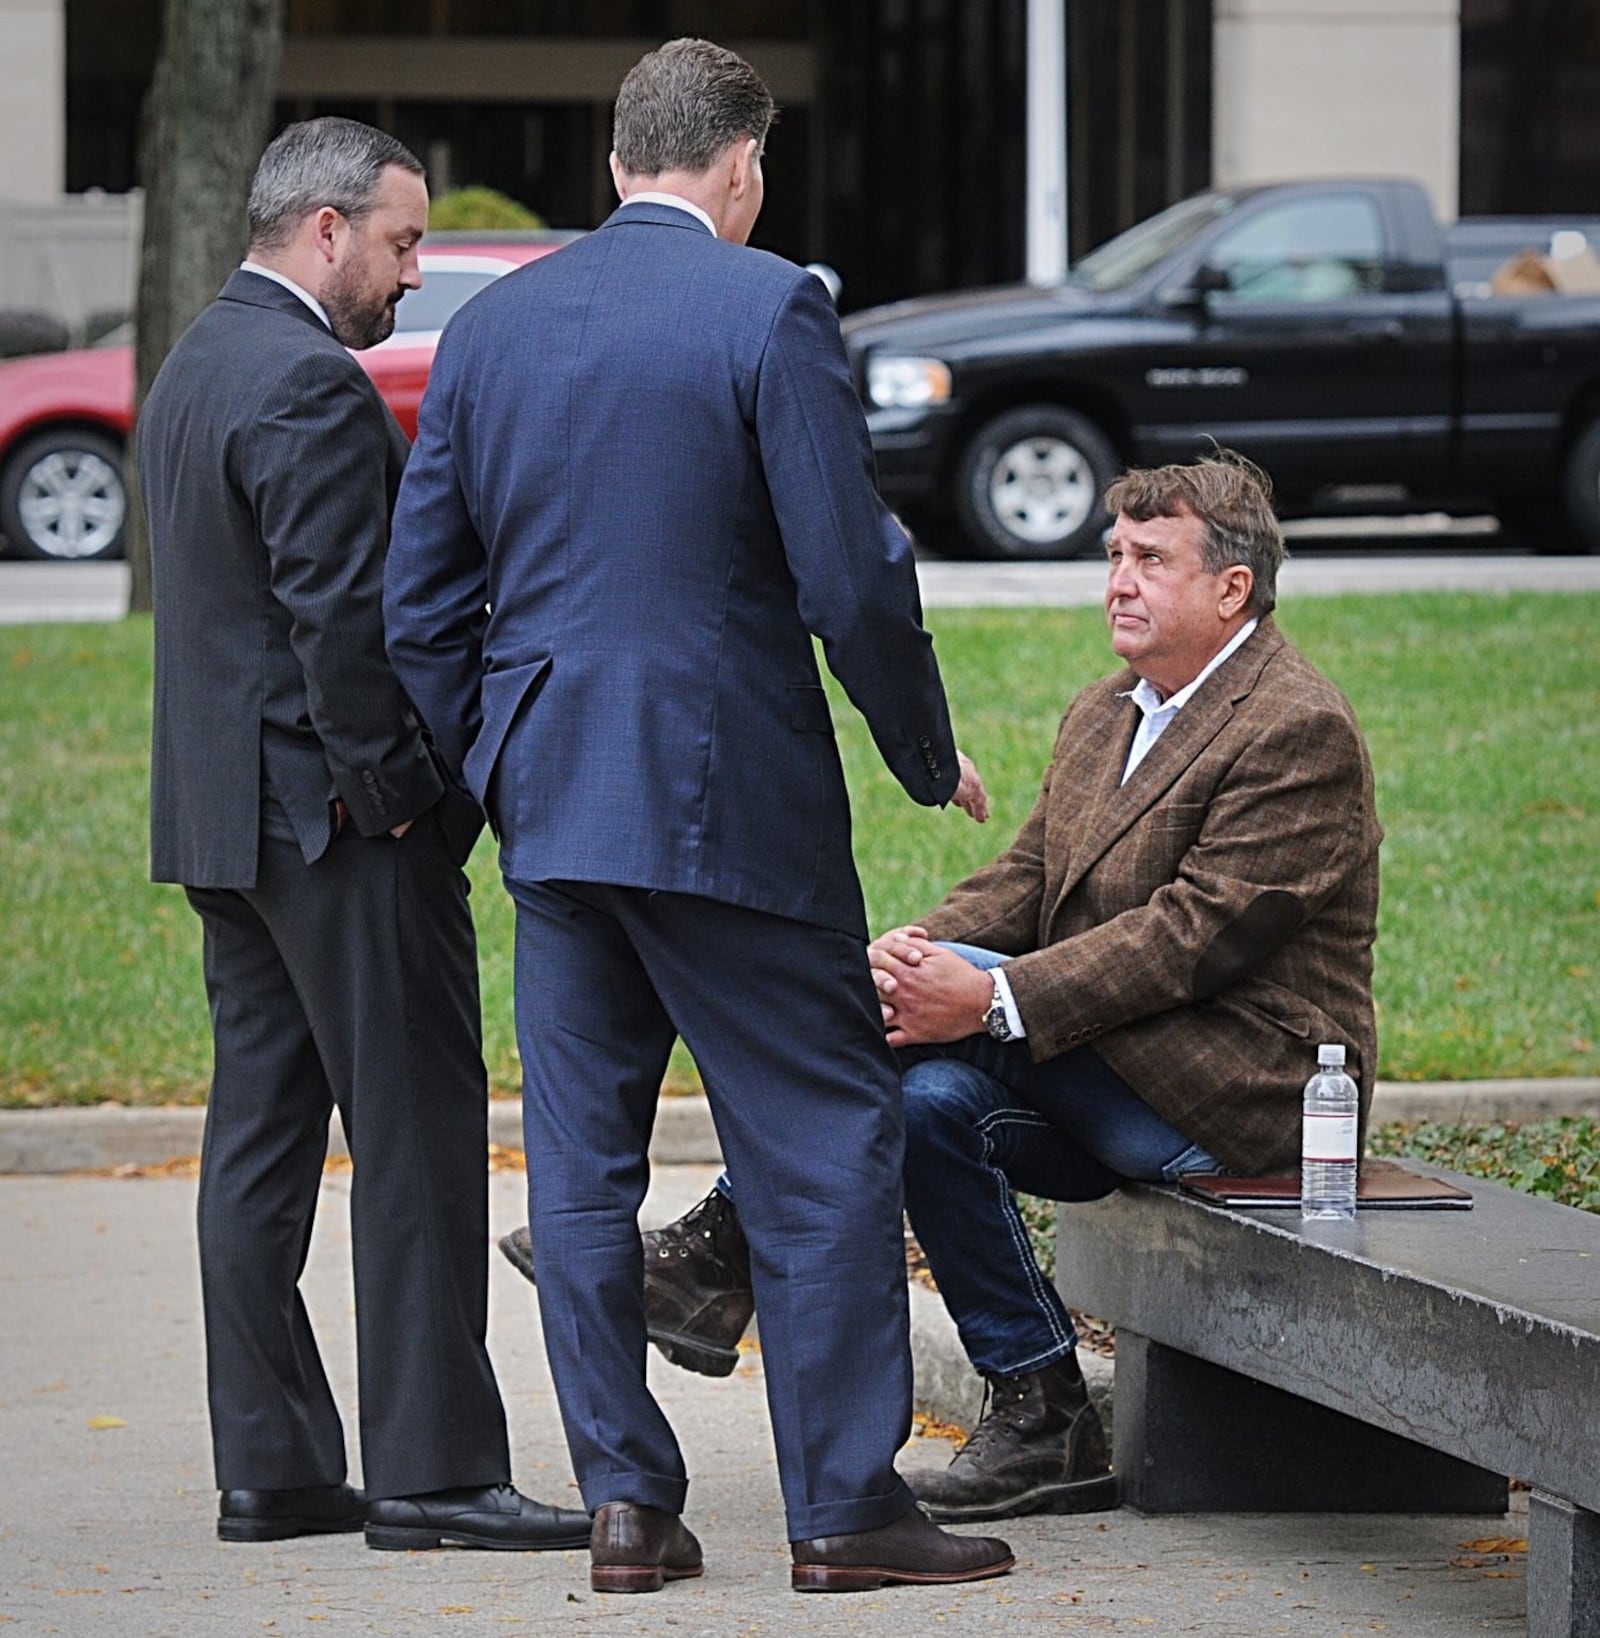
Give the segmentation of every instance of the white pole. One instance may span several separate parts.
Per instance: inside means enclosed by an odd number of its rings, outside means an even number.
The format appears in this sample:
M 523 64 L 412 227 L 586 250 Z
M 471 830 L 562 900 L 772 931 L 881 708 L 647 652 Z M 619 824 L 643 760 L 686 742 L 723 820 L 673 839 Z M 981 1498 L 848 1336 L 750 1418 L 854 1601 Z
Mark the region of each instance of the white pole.
M 1031 284 L 1059 283 L 1068 268 L 1067 194 L 1068 190 L 1066 123 L 1067 99 L 1066 0 L 1027 0 L 1027 178 L 1026 277 Z

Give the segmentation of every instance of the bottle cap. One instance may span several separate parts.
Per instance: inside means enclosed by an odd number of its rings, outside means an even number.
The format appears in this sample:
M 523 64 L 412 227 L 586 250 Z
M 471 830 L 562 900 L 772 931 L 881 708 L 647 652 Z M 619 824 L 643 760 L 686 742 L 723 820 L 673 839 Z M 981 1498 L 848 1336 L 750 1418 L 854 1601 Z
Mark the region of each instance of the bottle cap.
M 1344 1067 L 1346 1054 L 1345 1047 L 1341 1044 L 1323 1043 L 1318 1047 L 1318 1065 L 1324 1067 Z

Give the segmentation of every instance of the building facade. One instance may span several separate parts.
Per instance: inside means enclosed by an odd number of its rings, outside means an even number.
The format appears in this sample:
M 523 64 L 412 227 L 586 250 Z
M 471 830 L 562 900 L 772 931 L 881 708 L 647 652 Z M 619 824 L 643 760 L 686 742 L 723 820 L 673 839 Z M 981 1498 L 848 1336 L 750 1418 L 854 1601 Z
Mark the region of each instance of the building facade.
M 557 226 L 592 226 L 610 207 L 608 108 L 621 74 L 644 50 L 677 33 L 704 34 L 740 49 L 766 76 L 784 110 L 768 146 L 768 201 L 756 242 L 800 260 L 826 259 L 844 274 L 846 306 L 1021 277 L 1024 260 L 1028 8 L 1041 0 L 286 0 L 278 120 L 346 113 L 390 129 L 427 161 L 434 189 L 481 182 L 513 195 Z M 1442 215 L 1600 209 L 1600 7 L 1591 0 L 1067 0 L 1068 223 L 1074 256 L 1175 199 L 1210 184 L 1347 172 L 1415 175 L 1428 184 Z M 137 185 L 137 123 L 158 47 L 162 0 L 0 0 L 0 234 L 6 202 L 38 205 L 97 189 L 117 195 Z

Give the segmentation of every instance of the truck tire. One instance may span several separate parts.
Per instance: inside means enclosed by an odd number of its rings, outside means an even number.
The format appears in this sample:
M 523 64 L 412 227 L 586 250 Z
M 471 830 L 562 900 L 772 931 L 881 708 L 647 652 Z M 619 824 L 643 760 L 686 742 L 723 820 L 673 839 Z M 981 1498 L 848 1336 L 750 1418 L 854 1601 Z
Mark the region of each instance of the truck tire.
M 957 464 L 954 483 L 955 511 L 970 545 L 981 556 L 999 559 L 1055 559 L 1097 553 L 1107 520 L 1102 503 L 1104 491 L 1120 469 L 1117 453 L 1100 429 L 1079 413 L 1051 404 L 1032 404 L 1005 411 L 983 425 L 965 448 Z
M 1563 498 L 1572 538 L 1566 550 L 1600 551 L 1600 420 L 1592 423 L 1577 437 L 1568 455 L 1563 480 Z
M 107 434 L 75 426 L 42 430 L 21 442 L 0 468 L 0 530 L 14 555 L 54 561 L 88 561 L 119 556 L 123 547 L 128 502 L 123 472 L 123 451 L 117 442 Z

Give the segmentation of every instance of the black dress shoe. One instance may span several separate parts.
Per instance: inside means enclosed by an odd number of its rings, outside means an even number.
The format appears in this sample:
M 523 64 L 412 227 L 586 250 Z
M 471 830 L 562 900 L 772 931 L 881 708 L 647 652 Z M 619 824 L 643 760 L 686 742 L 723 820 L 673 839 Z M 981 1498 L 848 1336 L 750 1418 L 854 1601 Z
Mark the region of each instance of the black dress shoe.
M 217 1532 L 219 1539 L 232 1542 L 257 1542 L 289 1539 L 310 1534 L 352 1532 L 361 1528 L 366 1517 L 366 1502 L 361 1492 L 344 1484 L 280 1489 L 237 1489 L 221 1491 Z
M 649 1339 L 670 1362 L 690 1371 L 717 1377 L 730 1375 L 738 1364 L 738 1344 L 754 1312 L 748 1245 L 731 1200 L 715 1190 L 677 1221 L 643 1235 L 645 1317 Z M 530 1283 L 538 1283 L 529 1227 L 522 1226 L 498 1241 L 502 1253 Z
M 675 1514 L 630 1502 L 604 1503 L 595 1513 L 591 1538 L 591 1589 L 597 1592 L 638 1593 L 659 1591 L 666 1580 L 701 1576 L 704 1563 L 699 1542 Z
M 482 1549 L 531 1551 L 582 1548 L 590 1543 L 591 1520 L 586 1511 L 554 1507 L 523 1496 L 509 1483 L 487 1487 L 451 1489 L 414 1496 L 370 1501 L 367 1508 L 366 1546 L 382 1550 L 428 1550 L 448 1544 Z
M 993 1538 L 950 1536 L 915 1509 L 893 1523 L 870 1531 L 792 1543 L 792 1588 L 801 1592 L 847 1592 L 875 1590 L 889 1584 L 934 1584 L 960 1582 L 1002 1575 L 1011 1568 L 1015 1560 L 1007 1543 Z

